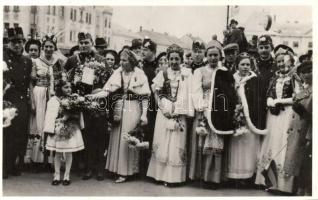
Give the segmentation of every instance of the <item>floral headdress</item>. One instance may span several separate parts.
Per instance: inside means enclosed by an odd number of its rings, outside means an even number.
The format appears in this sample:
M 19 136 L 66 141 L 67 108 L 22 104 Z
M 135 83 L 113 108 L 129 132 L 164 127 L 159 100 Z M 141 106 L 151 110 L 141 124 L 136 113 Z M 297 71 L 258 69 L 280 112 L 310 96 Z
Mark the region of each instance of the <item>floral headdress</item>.
M 57 49 L 57 39 L 55 35 L 48 33 L 50 34 L 46 34 L 42 39 L 42 47 L 44 46 L 47 41 L 48 41 L 52 42 L 55 48 L 56 51 Z

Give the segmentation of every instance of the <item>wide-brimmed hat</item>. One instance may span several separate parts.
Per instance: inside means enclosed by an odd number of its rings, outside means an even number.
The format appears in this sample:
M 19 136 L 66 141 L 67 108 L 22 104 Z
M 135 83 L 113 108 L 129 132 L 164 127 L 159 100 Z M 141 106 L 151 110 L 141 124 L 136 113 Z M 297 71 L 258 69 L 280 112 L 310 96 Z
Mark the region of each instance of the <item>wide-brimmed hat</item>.
M 99 38 L 99 37 L 95 39 L 95 47 L 107 47 L 108 45 L 105 39 L 103 38 Z

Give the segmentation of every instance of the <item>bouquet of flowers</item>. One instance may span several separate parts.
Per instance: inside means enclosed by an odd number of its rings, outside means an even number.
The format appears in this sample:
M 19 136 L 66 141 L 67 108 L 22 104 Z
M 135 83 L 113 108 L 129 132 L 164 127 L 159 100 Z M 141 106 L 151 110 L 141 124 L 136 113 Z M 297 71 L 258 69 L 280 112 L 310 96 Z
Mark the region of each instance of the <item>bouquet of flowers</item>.
M 3 101 L 3 128 L 9 127 L 11 125 L 11 121 L 15 118 L 16 115 L 17 117 L 17 108 L 14 107 L 11 103 L 7 101 Z
M 181 123 L 181 121 L 179 117 L 178 116 L 174 116 L 168 120 L 167 123 L 167 129 L 171 131 L 178 130 L 183 131 L 184 129 L 185 128 L 183 123 Z
M 207 121 L 202 112 L 200 115 L 196 129 L 196 133 L 200 136 L 206 136 L 208 134 L 207 125 Z
M 107 106 L 106 101 L 103 100 L 105 99 L 93 99 L 90 97 L 85 97 L 85 101 L 84 102 L 85 106 L 84 110 L 91 114 L 91 116 L 97 117 L 100 116 L 104 116 L 108 117 L 109 111 L 106 106 Z
M 56 120 L 55 127 L 55 134 L 57 135 L 57 139 L 60 140 L 67 140 L 71 138 L 75 132 L 78 127 L 76 124 L 71 121 L 66 120 L 63 118 L 59 118 Z
M 137 125 L 137 127 L 131 131 L 124 133 L 123 134 L 123 139 L 127 141 L 128 143 L 129 148 L 146 149 L 150 148 L 149 147 L 149 142 L 145 141 L 144 140 L 145 132 L 144 134 L 143 128 L 139 125 Z
M 243 110 L 243 105 L 240 103 L 236 105 L 234 117 L 234 124 L 236 128 L 236 134 L 235 132 L 234 136 L 238 136 L 243 134 L 247 132 L 249 130 L 246 127 L 247 124 L 246 121 Z
M 86 58 L 84 64 L 79 64 L 77 68 L 75 70 L 74 80 L 74 84 L 78 83 L 76 82 L 81 82 L 86 84 L 88 85 L 92 85 L 97 82 L 101 71 L 106 68 L 105 64 L 97 61 L 96 62 L 95 58 Z
M 61 102 L 61 108 L 66 111 L 73 113 L 78 113 L 82 111 L 84 111 L 85 107 L 85 98 L 75 93 L 67 97 L 62 99 Z

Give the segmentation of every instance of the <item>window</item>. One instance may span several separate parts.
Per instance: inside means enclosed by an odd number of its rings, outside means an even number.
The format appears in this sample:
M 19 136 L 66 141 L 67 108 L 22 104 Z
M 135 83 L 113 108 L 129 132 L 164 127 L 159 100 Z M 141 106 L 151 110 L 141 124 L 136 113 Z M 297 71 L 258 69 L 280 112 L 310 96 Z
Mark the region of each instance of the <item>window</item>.
M 299 43 L 296 41 L 293 42 L 293 47 L 296 48 L 300 47 L 299 46 Z
M 81 10 L 80 13 L 80 21 L 83 21 L 83 10 Z
M 76 21 L 76 17 L 77 11 L 78 10 L 74 9 L 74 21 Z
M 70 15 L 70 19 L 73 20 L 73 9 L 71 9 Z
M 61 6 L 60 9 L 60 16 L 63 17 L 64 17 L 64 6 Z
M 47 14 L 50 15 L 50 11 L 51 9 L 49 5 L 47 8 Z
M 86 17 L 85 22 L 88 23 L 88 13 L 86 13 Z
M 15 28 L 19 27 L 19 23 L 14 23 L 14 28 Z
M 4 29 L 9 29 L 10 25 L 9 23 L 4 23 Z
M 72 41 L 72 34 L 73 34 L 71 30 L 70 32 L 70 41 Z
M 19 6 L 13 6 L 13 11 L 15 12 L 19 12 L 20 11 Z
M 311 42 L 308 43 L 308 48 L 312 48 L 313 47 L 313 43 Z
M 55 17 L 56 13 L 56 6 L 53 6 L 53 14 Z
M 109 21 L 109 28 L 111 28 L 111 21 Z
M 105 20 L 105 27 L 107 27 L 107 17 Z
M 283 41 L 283 45 L 287 45 L 288 47 L 288 41 Z
M 93 23 L 91 21 L 92 16 L 93 15 L 89 14 L 89 24 Z
M 4 6 L 4 12 L 9 12 L 10 10 L 10 6 Z

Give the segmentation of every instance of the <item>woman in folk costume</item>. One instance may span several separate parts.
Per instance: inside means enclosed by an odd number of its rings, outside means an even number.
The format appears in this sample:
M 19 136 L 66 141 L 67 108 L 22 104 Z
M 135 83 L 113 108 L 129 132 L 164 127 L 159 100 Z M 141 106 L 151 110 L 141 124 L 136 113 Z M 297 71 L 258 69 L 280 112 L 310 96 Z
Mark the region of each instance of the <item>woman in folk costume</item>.
M 48 136 L 46 145 L 46 149 L 50 151 L 55 151 L 54 164 L 54 168 L 55 170 L 52 185 L 56 186 L 61 183 L 60 178 L 60 171 L 62 159 L 63 157 L 65 161 L 65 171 L 63 181 L 63 185 L 68 185 L 71 183 L 70 178 L 70 172 L 72 164 L 73 157 L 71 152 L 76 152 L 84 149 L 84 145 L 82 136 L 81 131 L 84 127 L 84 123 L 82 113 L 69 111 L 64 108 L 64 105 L 67 100 L 68 96 L 72 94 L 71 83 L 60 79 L 56 86 L 56 96 L 51 97 L 47 105 L 47 111 L 45 115 L 44 131 Z
M 238 104 L 236 105 L 234 122 L 237 130 L 242 130 L 240 134 L 235 134 L 230 137 L 227 149 L 226 172 L 226 177 L 237 181 L 240 187 L 247 186 L 248 183 L 255 182 L 251 179 L 256 172 L 256 168 L 257 160 L 260 149 L 260 136 L 266 134 L 267 132 L 265 125 L 259 115 L 261 110 L 267 108 L 262 108 L 261 103 L 264 99 L 259 92 L 259 86 L 260 88 L 259 80 L 256 74 L 251 70 L 253 59 L 248 53 L 242 53 L 238 55 L 236 62 L 237 71 L 234 75 L 235 83 L 235 88 L 238 98 Z
M 53 35 L 46 35 L 42 40 L 42 46 L 43 52 L 38 59 L 33 59 L 32 77 L 32 81 L 33 89 L 31 96 L 32 102 L 32 107 L 33 113 L 30 119 L 30 132 L 28 146 L 28 155 L 33 163 L 47 163 L 48 155 L 45 155 L 45 146 L 46 136 L 43 132 L 44 124 L 44 117 L 46 112 L 47 102 L 51 96 L 55 95 L 54 88 L 54 83 L 58 80 L 62 78 L 62 69 L 63 61 L 53 55 L 57 48 L 57 38 Z M 37 167 L 36 171 L 40 169 Z
M 135 148 L 129 148 L 128 142 L 123 137 L 124 134 L 136 128 L 139 124 L 142 126 L 147 124 L 147 119 L 148 99 L 150 94 L 150 90 L 147 77 L 143 71 L 137 67 L 138 63 L 136 56 L 132 51 L 126 49 L 121 52 L 120 59 L 120 67 L 116 70 L 114 72 L 106 84 L 101 92 L 90 96 L 94 98 L 102 98 L 106 97 L 111 93 L 116 92 L 120 98 L 114 106 L 114 120 L 112 129 L 110 134 L 110 138 L 107 156 L 106 167 L 107 170 L 118 175 L 118 179 L 114 182 L 118 183 L 125 182 L 128 176 L 134 175 L 139 172 L 139 151 Z
M 267 105 L 269 109 L 267 117 L 267 126 L 268 132 L 263 141 L 257 167 L 257 173 L 255 183 L 268 186 L 270 191 L 278 191 L 291 193 L 293 185 L 294 177 L 287 174 L 284 168 L 284 164 L 287 151 L 287 144 L 288 132 L 293 114 L 292 103 L 293 105 L 293 98 L 299 90 L 299 85 L 293 69 L 293 62 L 294 64 L 293 54 L 289 47 L 284 46 L 276 50 L 275 55 L 276 64 L 279 69 L 276 73 L 276 75 L 270 83 L 267 95 Z M 277 174 L 276 178 L 268 180 L 266 171 L 273 171 Z
M 232 74 L 221 64 L 222 54 L 222 47 L 218 42 L 212 41 L 209 42 L 205 53 L 208 61 L 208 65 L 195 70 L 192 85 L 192 94 L 193 102 L 196 112 L 191 141 L 191 151 L 190 172 L 189 177 L 193 180 L 203 180 L 206 188 L 216 189 L 221 180 L 222 170 L 222 161 L 224 146 L 224 139 L 223 135 L 233 134 L 234 132 L 233 115 L 236 102 L 236 97 L 234 87 L 234 80 Z
M 311 180 L 312 176 L 312 162 L 311 158 L 312 152 L 312 61 L 306 61 L 297 67 L 297 73 L 300 77 L 302 81 L 302 89 L 294 98 L 294 103 L 292 107 L 294 111 L 293 115 L 288 132 L 287 147 L 285 160 L 284 167 L 284 171 L 291 176 L 295 178 L 295 186 L 293 187 L 297 193 L 297 195 L 302 195 L 311 196 L 311 192 L 312 184 Z
M 183 49 L 175 44 L 173 44 L 167 48 L 167 56 L 169 64 L 169 68 L 159 72 L 153 80 L 152 88 L 154 92 L 156 101 L 159 107 L 157 114 L 154 133 L 152 156 L 150 162 L 147 173 L 147 176 L 151 177 L 158 181 L 163 181 L 165 186 L 172 186 L 186 181 L 186 172 L 187 156 L 186 141 L 188 130 L 187 132 L 186 116 L 193 116 L 194 112 L 191 97 L 191 88 L 192 74 L 190 69 L 186 68 L 181 65 L 183 57 Z

